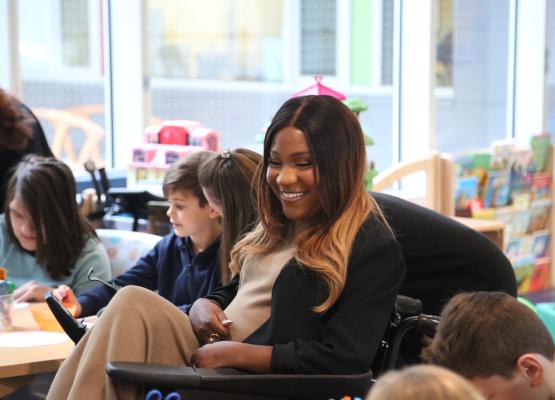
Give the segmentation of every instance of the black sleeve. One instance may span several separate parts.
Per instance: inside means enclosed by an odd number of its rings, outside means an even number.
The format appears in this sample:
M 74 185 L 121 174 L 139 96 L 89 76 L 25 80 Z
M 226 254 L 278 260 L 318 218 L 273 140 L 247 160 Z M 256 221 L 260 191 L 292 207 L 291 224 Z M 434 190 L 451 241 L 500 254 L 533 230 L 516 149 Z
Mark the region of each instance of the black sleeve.
M 274 288 L 279 285 L 287 290 L 274 290 L 272 302 L 277 305 L 272 310 L 272 317 L 275 321 L 276 330 L 283 330 L 276 337 L 271 360 L 271 371 L 279 373 L 329 373 L 334 374 L 361 373 L 369 370 L 391 316 L 396 297 L 405 273 L 405 268 L 399 245 L 388 230 L 379 222 L 374 220 L 372 225 L 380 225 L 361 230 L 355 243 L 349 263 L 346 284 L 340 298 L 332 308 L 323 315 L 315 314 L 310 307 L 304 314 L 294 310 L 305 308 L 304 299 L 307 287 L 303 283 L 301 268 L 289 268 L 287 273 L 279 276 Z M 301 334 L 293 333 L 300 328 Z M 287 340 L 287 336 L 297 338 Z M 304 334 L 306 338 L 298 338 Z
M 237 293 L 239 284 L 239 275 L 236 275 L 227 285 L 217 288 L 209 295 L 204 298 L 217 302 L 222 310 L 226 308 L 231 302 L 235 297 Z

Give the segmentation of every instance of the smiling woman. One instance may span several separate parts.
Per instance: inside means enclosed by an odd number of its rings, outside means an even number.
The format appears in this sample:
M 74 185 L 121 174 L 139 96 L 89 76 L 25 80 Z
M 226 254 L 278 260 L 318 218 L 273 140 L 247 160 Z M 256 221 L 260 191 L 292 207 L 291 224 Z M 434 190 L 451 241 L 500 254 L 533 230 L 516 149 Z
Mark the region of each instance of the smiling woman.
M 126 287 L 119 291 L 89 334 L 84 336 L 57 374 L 49 393 L 49 399 L 108 398 L 139 398 L 141 389 L 111 382 L 105 372 L 106 363 L 112 361 L 143 361 L 168 365 L 194 365 L 202 368 L 233 367 L 253 372 L 346 374 L 368 372 L 389 320 L 396 296 L 405 273 L 405 267 L 400 248 L 373 198 L 365 191 L 364 178 L 366 163 L 363 133 L 355 115 L 336 98 L 325 96 L 307 96 L 288 100 L 279 109 L 266 133 L 261 173 L 257 175 L 259 224 L 233 247 L 229 269 L 234 278 L 229 284 L 196 301 L 186 315 L 154 293 L 135 287 Z M 348 159 L 350 164 L 335 161 Z

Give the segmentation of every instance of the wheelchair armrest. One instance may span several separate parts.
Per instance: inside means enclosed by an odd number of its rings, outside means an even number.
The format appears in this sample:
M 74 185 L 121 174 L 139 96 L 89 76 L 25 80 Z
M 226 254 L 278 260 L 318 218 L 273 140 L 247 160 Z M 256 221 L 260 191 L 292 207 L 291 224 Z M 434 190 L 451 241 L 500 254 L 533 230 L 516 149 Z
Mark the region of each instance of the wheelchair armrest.
M 107 365 L 107 373 L 113 379 L 143 386 L 174 389 L 187 389 L 213 391 L 219 391 L 227 393 L 241 393 L 253 395 L 270 395 L 276 397 L 312 399 L 328 399 L 332 397 L 340 398 L 345 395 L 364 397 L 370 387 L 372 375 L 371 371 L 361 374 L 337 375 L 266 374 L 254 374 L 231 368 L 221 368 L 213 369 L 197 368 L 126 362 L 112 362 Z

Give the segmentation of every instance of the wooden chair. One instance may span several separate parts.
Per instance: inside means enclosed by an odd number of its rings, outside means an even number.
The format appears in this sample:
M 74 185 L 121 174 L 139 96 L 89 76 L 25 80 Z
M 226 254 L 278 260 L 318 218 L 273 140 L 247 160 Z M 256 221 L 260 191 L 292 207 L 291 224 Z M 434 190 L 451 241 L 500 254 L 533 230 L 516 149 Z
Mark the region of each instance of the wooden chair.
M 53 153 L 57 158 L 61 158 L 64 150 L 69 163 L 74 167 L 81 168 L 86 161 L 90 160 L 94 161 L 97 166 L 105 164 L 100 157 L 100 143 L 104 135 L 104 129 L 98 124 L 89 118 L 92 112 L 100 112 L 97 106 L 84 106 L 74 107 L 74 111 L 60 109 L 46 108 L 36 108 L 32 110 L 42 122 L 47 121 L 52 127 L 54 132 L 54 136 L 51 147 Z M 85 137 L 83 144 L 77 153 L 76 149 L 70 134 L 70 129 L 76 129 L 84 133 Z
M 454 176 L 454 168 L 452 160 L 448 155 L 433 152 L 429 157 L 413 161 L 401 163 L 385 170 L 375 177 L 373 183 L 373 190 L 379 192 L 384 191 L 403 179 L 409 176 L 417 173 L 424 172 L 426 180 L 426 193 L 423 205 L 433 210 L 448 216 L 454 215 L 454 188 L 453 184 Z M 415 200 L 418 204 L 422 201 L 410 198 L 407 200 Z

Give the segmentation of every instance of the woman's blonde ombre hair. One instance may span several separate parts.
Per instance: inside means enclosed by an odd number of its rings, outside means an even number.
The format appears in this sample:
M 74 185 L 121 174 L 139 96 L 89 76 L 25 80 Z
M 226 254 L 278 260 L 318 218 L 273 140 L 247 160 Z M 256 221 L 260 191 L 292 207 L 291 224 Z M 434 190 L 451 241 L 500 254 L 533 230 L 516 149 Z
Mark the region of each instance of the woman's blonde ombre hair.
M 341 101 L 329 96 L 305 96 L 290 99 L 283 104 L 274 117 L 265 135 L 263 164 L 259 178 L 258 208 L 260 216 L 260 224 L 233 248 L 230 267 L 233 273 L 238 273 L 244 259 L 249 254 L 266 254 L 287 240 L 291 233 L 291 222 L 285 217 L 279 200 L 273 193 L 266 179 L 269 157 L 274 138 L 283 128 L 293 127 L 304 133 L 313 160 L 320 197 L 321 210 L 295 238 L 296 251 L 295 258 L 304 267 L 319 273 L 329 289 L 327 298 L 315 308 L 315 312 L 324 312 L 332 306 L 342 293 L 346 280 L 348 261 L 354 239 L 360 227 L 370 214 L 376 214 L 381 221 L 385 222 L 377 204 L 365 189 L 366 154 L 363 133 L 357 118 Z
M 366 400 L 485 400 L 485 398 L 464 378 L 449 370 L 441 367 L 430 365 L 416 365 L 400 371 L 390 371 L 378 379 L 371 389 Z

